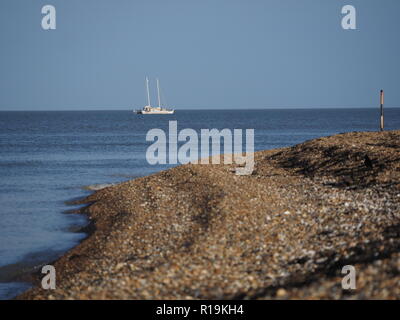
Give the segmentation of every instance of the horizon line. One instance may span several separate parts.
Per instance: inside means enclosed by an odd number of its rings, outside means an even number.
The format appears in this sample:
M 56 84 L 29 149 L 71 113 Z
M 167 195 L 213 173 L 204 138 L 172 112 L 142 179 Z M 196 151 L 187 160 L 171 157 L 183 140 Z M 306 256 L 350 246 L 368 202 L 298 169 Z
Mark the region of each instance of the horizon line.
M 175 106 L 175 111 L 194 111 L 205 110 L 209 111 L 226 110 L 285 110 L 291 110 L 295 109 L 302 110 L 314 109 L 318 110 L 323 109 L 378 109 L 381 107 L 379 106 L 312 106 L 304 107 L 306 106 L 296 107 L 290 106 L 288 107 L 260 107 L 256 108 L 232 107 L 198 107 L 188 108 L 190 107 L 182 108 L 176 108 Z M 96 107 L 90 108 L 88 109 L 77 109 L 73 108 L 69 109 L 36 109 L 38 110 L 30 109 L 20 109 L 14 110 L 8 109 L 0 110 L 0 112 L 66 112 L 68 111 L 73 112 L 106 111 L 134 111 L 130 108 L 124 108 L 118 109 L 110 107 L 110 109 L 106 109 L 109 107 L 101 108 Z M 400 106 L 385 106 L 385 109 L 395 109 L 400 108 Z

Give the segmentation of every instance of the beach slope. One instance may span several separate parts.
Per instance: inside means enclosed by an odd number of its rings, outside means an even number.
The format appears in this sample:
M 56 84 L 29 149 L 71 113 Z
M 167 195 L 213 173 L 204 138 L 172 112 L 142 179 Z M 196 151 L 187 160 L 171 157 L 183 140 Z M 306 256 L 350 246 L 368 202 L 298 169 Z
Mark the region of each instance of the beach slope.
M 21 295 L 18 299 L 228 299 L 321 298 L 332 299 L 355 298 L 400 298 L 400 131 L 349 133 L 312 140 L 292 147 L 255 153 L 255 171 L 250 176 L 236 176 L 233 165 L 185 165 L 97 191 L 81 202 L 89 205 L 85 210 L 91 220 L 94 230 L 88 238 L 54 263 L 57 273 L 57 290 L 42 290 L 38 286 Z M 346 265 L 353 265 L 357 273 L 357 290 L 342 290 L 342 267 Z

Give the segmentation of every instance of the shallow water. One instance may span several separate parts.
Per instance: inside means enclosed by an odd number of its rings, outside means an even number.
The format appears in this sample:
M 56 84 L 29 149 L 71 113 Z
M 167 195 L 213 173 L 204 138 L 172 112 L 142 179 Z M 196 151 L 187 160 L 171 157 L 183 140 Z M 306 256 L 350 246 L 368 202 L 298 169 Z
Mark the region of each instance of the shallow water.
M 198 131 L 203 128 L 255 129 L 255 150 L 261 150 L 289 146 L 317 137 L 352 131 L 376 130 L 379 125 L 379 109 L 287 109 L 283 110 L 250 110 L 178 111 L 175 115 L 161 116 L 137 116 L 128 111 L 59 112 L 0 112 L 0 295 L 0 299 L 8 299 L 28 288 L 29 284 L 14 281 L 23 273 L 45 262 L 51 261 L 75 245 L 86 236 L 78 230 L 88 222 L 83 215 L 70 215 L 63 213 L 72 208 L 65 203 L 70 199 L 82 197 L 105 186 L 166 169 L 171 165 L 151 166 L 145 160 L 146 149 L 151 143 L 145 140 L 146 132 L 152 128 L 161 128 L 168 132 L 168 120 L 178 120 L 178 129 L 191 128 Z M 400 109 L 386 109 L 386 129 L 400 129 Z

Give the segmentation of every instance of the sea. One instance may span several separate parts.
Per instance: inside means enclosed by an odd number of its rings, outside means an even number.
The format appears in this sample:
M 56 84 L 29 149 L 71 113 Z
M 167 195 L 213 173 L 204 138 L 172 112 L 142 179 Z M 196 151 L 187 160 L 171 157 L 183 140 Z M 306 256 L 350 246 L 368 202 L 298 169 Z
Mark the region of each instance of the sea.
M 201 129 L 254 129 L 254 146 L 256 151 L 290 146 L 318 137 L 353 131 L 379 131 L 379 108 L 357 108 L 315 109 L 220 110 L 177 110 L 174 115 L 137 115 L 129 111 L 73 111 L 31 112 L 0 112 L 0 299 L 11 299 L 31 286 L 24 276 L 44 264 L 49 263 L 76 245 L 87 236 L 81 229 L 89 222 L 84 215 L 68 214 L 71 210 L 80 208 L 69 204 L 71 200 L 82 198 L 103 187 L 168 169 L 177 164 L 151 165 L 146 161 L 146 150 L 153 143 L 145 140 L 148 131 L 155 128 L 163 129 L 168 135 L 169 121 L 177 120 L 178 130 L 190 128 L 199 133 Z M 386 108 L 385 113 L 385 130 L 400 129 L 400 108 Z

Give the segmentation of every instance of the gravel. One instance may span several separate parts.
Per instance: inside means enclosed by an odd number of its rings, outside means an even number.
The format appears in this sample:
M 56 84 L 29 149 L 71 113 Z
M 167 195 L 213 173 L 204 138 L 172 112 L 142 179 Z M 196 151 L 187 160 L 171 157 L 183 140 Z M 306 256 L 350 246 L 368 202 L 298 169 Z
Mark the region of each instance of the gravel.
M 55 262 L 57 273 L 57 290 L 44 291 L 38 286 L 20 295 L 18 299 L 399 299 L 400 293 L 400 131 L 382 132 L 354 132 L 312 140 L 293 147 L 259 152 L 255 154 L 255 172 L 249 176 L 237 176 L 232 172 L 235 165 L 199 165 L 189 164 L 99 190 L 80 202 L 88 204 L 85 211 L 91 219 L 94 230 L 87 239 Z M 341 268 L 346 265 L 354 265 L 357 273 L 357 290 L 343 290 Z

